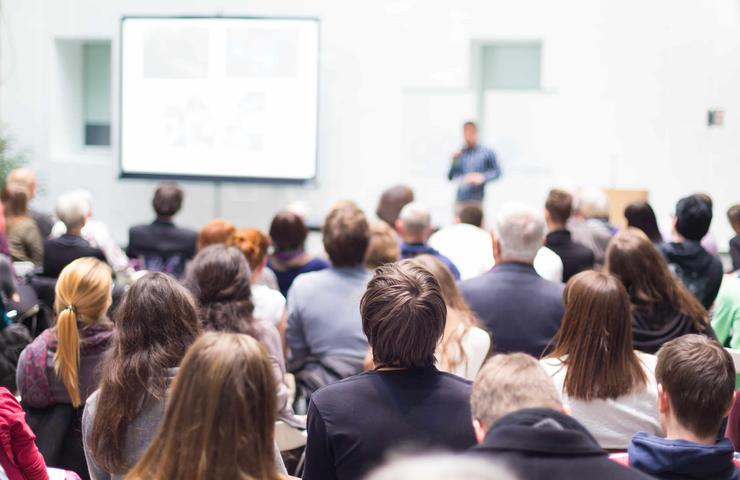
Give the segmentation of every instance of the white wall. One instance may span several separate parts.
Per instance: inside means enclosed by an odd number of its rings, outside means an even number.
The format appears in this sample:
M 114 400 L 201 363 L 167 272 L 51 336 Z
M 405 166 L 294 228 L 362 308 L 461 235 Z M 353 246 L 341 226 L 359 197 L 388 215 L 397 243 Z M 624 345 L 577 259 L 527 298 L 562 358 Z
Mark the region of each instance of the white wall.
M 731 234 L 723 213 L 730 204 L 739 202 L 740 152 L 740 4 L 737 0 L 620 0 L 414 0 L 249 0 L 127 0 L 2 0 L 0 16 L 0 118 L 28 151 L 46 189 L 37 203 L 50 209 L 54 197 L 70 187 L 86 187 L 96 196 L 96 215 L 113 226 L 116 237 L 125 243 L 127 225 L 150 219 L 149 199 L 155 181 L 119 180 L 115 149 L 80 150 L 53 140 L 70 127 L 62 110 L 74 93 L 65 94 L 55 40 L 113 39 L 114 99 L 117 91 L 117 36 L 120 16 L 139 14 L 307 15 L 321 18 L 319 177 L 309 185 L 231 184 L 187 183 L 187 205 L 179 221 L 198 227 L 218 213 L 239 224 L 266 227 L 273 212 L 291 201 L 304 200 L 318 217 L 338 198 L 352 198 L 371 213 L 381 189 L 401 181 L 415 187 L 419 199 L 433 206 L 437 223 L 449 222 L 454 189 L 444 179 L 450 153 L 458 148 L 460 124 L 475 115 L 476 103 L 471 76 L 471 45 L 474 41 L 535 39 L 543 41 L 543 93 L 490 92 L 486 96 L 485 140 L 498 150 L 506 176 L 489 190 L 487 213 L 493 213 L 503 200 L 514 199 L 540 205 L 549 186 L 597 185 L 607 187 L 648 189 L 660 218 L 667 219 L 678 196 L 695 191 L 711 192 L 717 205 L 713 230 L 723 245 Z M 725 109 L 726 126 L 714 130 L 705 126 L 708 108 Z M 111 106 L 116 121 L 117 103 Z

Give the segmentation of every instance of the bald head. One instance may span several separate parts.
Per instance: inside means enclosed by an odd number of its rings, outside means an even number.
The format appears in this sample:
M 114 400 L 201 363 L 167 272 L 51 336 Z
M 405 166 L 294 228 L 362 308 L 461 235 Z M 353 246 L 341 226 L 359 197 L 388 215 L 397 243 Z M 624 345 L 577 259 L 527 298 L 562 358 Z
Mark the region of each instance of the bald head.
M 25 189 L 30 200 L 35 196 L 36 190 L 36 175 L 30 168 L 22 167 L 13 170 L 9 172 L 6 178 L 6 185 L 9 185 Z

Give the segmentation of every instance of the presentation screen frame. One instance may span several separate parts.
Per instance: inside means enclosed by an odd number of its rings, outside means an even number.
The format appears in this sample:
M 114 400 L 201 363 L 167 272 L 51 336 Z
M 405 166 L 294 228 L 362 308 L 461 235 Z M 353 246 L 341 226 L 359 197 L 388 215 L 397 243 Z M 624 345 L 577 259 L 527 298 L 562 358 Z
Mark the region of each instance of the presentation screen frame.
M 118 94 L 117 105 L 118 109 L 117 120 L 117 150 L 119 179 L 140 179 L 186 181 L 203 181 L 235 183 L 304 184 L 316 181 L 319 170 L 320 91 L 321 83 L 320 69 L 321 65 L 321 23 L 319 17 L 305 16 L 261 16 L 239 15 L 122 15 L 119 23 L 118 48 Z M 316 23 L 317 31 L 316 94 L 316 103 L 315 107 L 316 117 L 314 164 L 313 176 L 306 178 L 290 178 L 255 176 L 202 175 L 177 174 L 162 172 L 126 172 L 123 167 L 123 107 L 124 99 L 123 76 L 123 51 L 124 47 L 123 36 L 124 22 L 131 19 L 159 19 L 188 20 L 192 19 L 213 20 L 269 20 L 292 21 L 312 21 Z

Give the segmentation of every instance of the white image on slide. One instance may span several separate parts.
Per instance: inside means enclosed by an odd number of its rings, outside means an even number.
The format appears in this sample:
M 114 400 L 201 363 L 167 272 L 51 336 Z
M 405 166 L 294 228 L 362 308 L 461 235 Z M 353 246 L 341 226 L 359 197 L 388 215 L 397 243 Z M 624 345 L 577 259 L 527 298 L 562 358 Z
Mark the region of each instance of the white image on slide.
M 196 97 L 191 97 L 183 105 L 170 105 L 166 107 L 163 116 L 163 137 L 168 145 L 172 147 L 215 147 L 215 138 L 210 110 L 204 101 Z
M 208 52 L 209 33 L 207 29 L 196 27 L 172 27 L 149 31 L 142 44 L 143 74 L 144 78 L 159 79 L 192 79 L 205 78 L 208 74 L 208 67 L 209 63 Z
M 294 29 L 264 28 L 230 28 L 227 33 L 226 71 L 228 77 L 296 77 L 298 65 L 298 34 Z

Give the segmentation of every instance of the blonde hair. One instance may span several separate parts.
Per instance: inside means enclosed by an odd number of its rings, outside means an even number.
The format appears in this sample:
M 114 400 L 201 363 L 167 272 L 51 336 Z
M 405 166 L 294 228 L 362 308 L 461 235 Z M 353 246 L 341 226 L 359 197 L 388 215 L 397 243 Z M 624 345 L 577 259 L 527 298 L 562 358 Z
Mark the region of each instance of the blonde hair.
M 370 225 L 370 239 L 365 258 L 365 264 L 367 268 L 374 269 L 386 264 L 395 262 L 400 259 L 400 247 L 398 237 L 395 231 L 385 222 L 381 221 Z
M 58 344 L 54 357 L 54 370 L 65 386 L 73 406 L 77 407 L 81 405 L 79 382 L 80 335 L 79 330 L 80 325 L 91 325 L 101 321 L 111 304 L 112 274 L 110 267 L 96 258 L 87 257 L 75 260 L 63 269 L 57 281 L 55 293 L 56 333 Z

